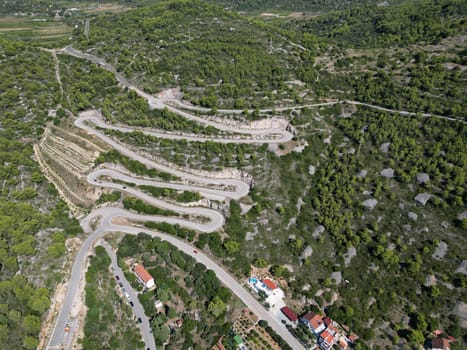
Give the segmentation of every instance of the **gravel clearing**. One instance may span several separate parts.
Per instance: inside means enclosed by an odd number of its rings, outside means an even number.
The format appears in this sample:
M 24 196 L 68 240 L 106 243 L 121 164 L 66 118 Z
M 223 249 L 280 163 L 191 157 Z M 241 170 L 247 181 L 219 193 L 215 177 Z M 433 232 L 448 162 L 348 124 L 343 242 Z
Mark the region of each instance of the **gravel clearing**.
M 311 165 L 310 164 L 308 171 L 309 175 L 314 175 L 316 170 L 315 166 Z
M 427 205 L 426 204 L 431 197 L 432 195 L 428 193 L 420 193 L 413 199 L 417 202 L 423 205 Z
M 455 271 L 455 273 L 460 273 L 466 275 L 467 275 L 467 260 L 463 260 L 461 264 L 459 266 Z
M 357 176 L 357 177 L 361 178 L 365 178 L 368 172 L 367 170 L 361 170 Z
M 302 260 L 311 256 L 313 252 L 313 250 L 311 246 L 307 246 L 302 253 L 300 257 L 300 260 Z
M 432 255 L 433 258 L 439 260 L 443 258 L 446 254 L 448 250 L 448 246 L 445 242 L 441 241 L 440 241 L 438 245 L 435 250 L 435 251 Z
M 345 267 L 347 267 L 349 266 L 352 259 L 354 257 L 357 255 L 357 251 L 355 247 L 350 247 L 346 253 L 344 255 L 344 261 Z
M 394 176 L 394 170 L 391 168 L 385 168 L 387 169 L 383 169 L 380 173 L 380 175 L 386 178 L 393 178 Z
M 466 219 L 467 217 L 467 210 L 463 212 L 458 214 L 458 219 L 461 220 Z
M 362 205 L 370 209 L 371 210 L 373 210 L 376 206 L 378 202 L 376 199 L 372 198 L 370 199 L 368 199 L 362 202 Z
M 461 319 L 461 327 L 466 328 L 467 328 L 467 304 L 463 302 L 459 302 L 455 308 L 454 311 Z
M 426 277 L 424 285 L 427 287 L 435 286 L 436 284 L 436 277 L 434 275 L 430 275 Z
M 389 149 L 389 148 L 391 144 L 390 142 L 386 142 L 388 143 L 383 143 L 380 147 L 381 152 L 384 153 L 388 153 Z
M 340 271 L 336 271 L 331 274 L 331 279 L 334 279 L 336 282 L 336 284 L 340 284 L 342 281 L 342 272 Z
M 430 178 L 428 174 L 424 173 L 418 173 L 417 176 L 417 180 L 419 183 L 420 184 L 428 183 L 430 180 Z
M 322 233 L 325 231 L 325 227 L 321 225 L 319 225 L 314 231 L 312 234 L 312 237 L 316 239 L 319 239 L 320 238 Z
M 251 205 L 240 203 L 241 213 L 243 215 L 247 213 L 253 206 L 254 205 Z

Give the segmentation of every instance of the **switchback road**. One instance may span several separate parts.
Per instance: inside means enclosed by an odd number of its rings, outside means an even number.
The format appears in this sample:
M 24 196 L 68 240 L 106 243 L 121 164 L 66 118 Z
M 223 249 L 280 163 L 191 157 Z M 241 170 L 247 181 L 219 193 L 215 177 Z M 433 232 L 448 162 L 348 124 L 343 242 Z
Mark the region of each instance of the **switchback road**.
M 143 232 L 167 241 L 193 258 L 215 272 L 220 281 L 226 285 L 242 302 L 262 319 L 266 320 L 275 331 L 294 349 L 303 349 L 302 345 L 290 334 L 283 324 L 271 314 L 239 283 L 227 272 L 202 252 L 195 252 L 194 247 L 174 237 L 156 231 L 138 227 L 114 224 L 112 219 L 119 218 L 140 222 L 151 221 L 175 224 L 202 232 L 211 232 L 223 227 L 224 217 L 220 212 L 204 207 L 186 207 L 173 204 L 151 197 L 137 188 L 105 180 L 110 178 L 133 183 L 137 186 L 146 185 L 198 192 L 205 197 L 210 199 L 225 200 L 230 198 L 238 199 L 248 194 L 250 187 L 248 183 L 237 178 L 221 178 L 213 176 L 204 176 L 173 168 L 146 158 L 117 142 L 95 127 L 106 128 L 121 128 L 108 125 L 95 115 L 83 115 L 74 122 L 76 126 L 99 138 L 124 155 L 149 167 L 174 175 L 178 179 L 170 183 L 141 178 L 110 169 L 96 169 L 87 176 L 88 183 L 92 185 L 125 192 L 155 206 L 193 217 L 206 218 L 203 222 L 184 219 L 177 217 L 143 215 L 114 207 L 104 207 L 94 210 L 81 220 L 81 226 L 89 235 L 83 244 L 74 262 L 64 302 L 60 310 L 55 328 L 49 342 L 48 349 L 60 348 L 63 344 L 68 350 L 69 344 L 66 339 L 72 339 L 76 328 L 72 307 L 83 291 L 84 263 L 95 241 L 110 232 L 123 232 L 129 234 L 136 234 Z M 238 128 L 213 122 L 213 125 L 223 130 L 242 134 L 241 140 L 229 140 L 229 142 L 243 142 L 260 143 L 285 142 L 293 135 L 284 129 L 288 126 L 281 121 L 270 120 L 262 124 L 263 128 Z M 160 102 L 148 95 L 148 103 L 160 106 Z M 71 328 L 67 334 L 63 329 L 68 320 Z M 133 128 L 121 127 L 122 132 L 131 132 Z M 124 82 L 131 88 L 136 89 L 122 77 L 119 81 Z M 157 137 L 171 138 L 165 132 Z M 140 130 L 145 133 L 155 133 L 150 130 Z M 187 113 L 175 111 L 183 116 Z M 153 346 L 146 342 L 147 348 Z M 139 90 L 145 96 L 147 95 Z

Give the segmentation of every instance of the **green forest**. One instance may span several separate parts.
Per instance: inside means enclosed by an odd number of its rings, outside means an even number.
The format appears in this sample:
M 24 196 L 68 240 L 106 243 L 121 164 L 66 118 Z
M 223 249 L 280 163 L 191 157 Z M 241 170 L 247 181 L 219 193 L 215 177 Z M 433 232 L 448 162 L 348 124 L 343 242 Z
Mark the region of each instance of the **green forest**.
M 220 8 L 201 1 L 185 1 L 169 2 L 165 1 L 120 15 L 109 15 L 100 17 L 95 20 L 95 28 L 88 37 L 81 35 L 77 35 L 77 46 L 81 49 L 90 49 L 98 55 L 102 55 L 108 62 L 115 65 L 118 71 L 134 79 L 148 92 L 158 91 L 162 87 L 181 87 L 186 97 L 194 103 L 207 107 L 226 105 L 242 108 L 269 103 L 276 97 L 270 91 L 276 90 L 280 97 L 293 95 L 284 82 L 292 78 L 294 68 L 302 66 L 310 58 L 306 55 L 302 55 L 273 29 L 250 21 L 232 12 L 225 12 Z M 270 38 L 277 50 L 273 56 L 267 52 Z M 148 44 L 156 50 L 147 51 Z M 141 23 L 138 18 L 145 18 Z
M 459 311 L 465 305 L 467 280 L 465 272 L 467 143 L 466 52 L 466 1 L 457 0 L 343 1 L 246 1 L 131 0 L 110 2 L 127 6 L 123 12 L 90 14 L 90 33 L 84 35 L 85 15 L 63 19 L 74 30 L 69 38 L 46 44 L 60 50 L 66 40 L 74 47 L 105 59 L 130 81 L 152 95 L 173 87 L 188 103 L 210 109 L 203 117 L 215 116 L 244 121 L 275 115 L 290 122 L 297 132 L 290 142 L 276 146 L 161 139 L 138 132 L 105 131 L 108 136 L 175 165 L 208 171 L 235 168 L 248 173 L 255 179 L 247 197 L 219 203 L 226 216 L 225 226 L 216 232 L 202 233 L 164 223 L 146 222 L 143 226 L 182 238 L 214 258 L 240 280 L 247 277 L 254 266 L 283 281 L 287 304 L 299 315 L 311 309 L 325 313 L 360 336 L 356 349 L 381 349 L 402 346 L 415 349 L 429 342 L 436 328 L 455 338 L 450 349 L 466 348 L 465 314 Z M 112 73 L 95 64 L 57 52 L 57 59 L 39 43 L 0 39 L 0 341 L 12 349 L 37 349 L 41 325 L 47 316 L 56 287 L 65 281 L 71 261 L 70 238 L 84 239 L 79 224 L 37 163 L 33 145 L 38 144 L 48 124 L 73 129 L 73 118 L 90 109 L 97 109 L 108 123 L 215 136 L 224 132 L 188 119 L 166 109 L 153 109 L 133 91 L 121 87 Z M 138 257 L 155 277 L 157 290 L 140 294 L 159 347 L 170 337 L 168 348 L 208 348 L 227 332 L 236 311 L 243 307 L 209 270 L 163 241 L 144 235 L 125 236 L 119 245 L 118 258 Z M 131 312 L 111 313 L 118 300 L 110 278 L 103 288 L 94 282 L 106 274 L 109 261 L 102 249 L 97 248 L 87 275 L 87 318 L 82 346 L 97 348 L 106 330 L 101 321 L 114 324 Z M 181 181 L 176 176 L 150 168 L 113 150 L 96 154 L 92 166 L 115 164 L 134 174 L 164 181 Z M 53 11 L 88 2 L 10 1 L 0 3 L 0 14 L 11 15 L 23 11 L 55 16 Z M 154 207 L 135 197 L 96 191 L 96 204 L 111 203 L 139 213 L 173 216 L 177 213 Z M 156 197 L 189 204 L 201 200 L 200 194 L 146 186 L 139 189 Z M 110 349 L 125 337 L 137 347 L 142 346 L 130 327 L 119 324 L 120 334 L 105 340 Z M 236 108 L 239 114 L 227 116 L 218 112 L 223 108 Z M 183 325 L 171 332 L 167 324 L 181 318 Z M 155 311 L 154 300 L 165 302 L 163 311 Z M 261 11 L 273 11 L 277 16 L 260 16 Z M 317 102 L 328 106 L 312 107 Z
M 402 47 L 422 41 L 430 43 L 439 43 L 442 39 L 465 32 L 466 20 L 464 16 L 467 10 L 467 6 L 463 0 L 443 0 L 437 1 L 415 0 L 413 1 L 403 1 L 396 6 L 382 6 L 376 5 L 356 6 L 349 9 L 330 12 L 318 17 L 300 21 L 292 21 L 291 25 L 299 26 L 301 31 L 311 32 L 321 38 L 325 38 L 327 43 L 337 43 L 341 46 L 359 48 L 397 46 Z
M 136 326 L 131 307 L 122 301 L 116 291 L 116 282 L 113 276 L 109 271 L 109 266 L 111 262 L 110 258 L 105 250 L 101 245 L 95 248 L 95 255 L 93 255 L 90 262 L 90 266 L 86 274 L 86 305 L 89 309 L 87 310 L 82 345 L 84 349 L 127 349 L 131 346 L 132 349 L 143 349 L 144 345 L 138 334 L 139 331 Z
M 25 349 L 35 349 L 39 342 L 38 338 L 42 320 L 49 309 L 51 296 L 62 275 L 61 265 L 65 256 L 65 238 L 76 235 L 81 230 L 77 221 L 69 218 L 66 206 L 59 199 L 55 190 L 42 175 L 38 166 L 33 159 L 33 143 L 38 141 L 48 120 L 48 109 L 54 108 L 60 97 L 54 74 L 53 60 L 49 54 L 21 43 L 5 41 L 0 41 L 0 88 L 2 92 L 0 100 L 0 171 L 2 182 L 0 197 L 0 340 L 10 348 Z
M 118 251 L 118 258 L 122 259 L 130 257 L 139 260 L 154 278 L 157 288 L 153 291 L 148 291 L 140 294 L 139 299 L 145 309 L 145 313 L 151 318 L 151 325 L 157 346 L 161 346 L 169 339 L 168 349 L 184 348 L 205 349 L 217 342 L 218 337 L 226 332 L 231 325 L 224 320 L 235 310 L 230 304 L 238 303 L 232 296 L 229 289 L 221 285 L 213 271 L 207 270 L 203 264 L 196 263 L 194 259 L 176 249 L 167 242 L 141 233 L 137 236 L 127 235 L 120 243 Z M 183 320 L 181 327 L 169 330 L 168 325 L 178 319 Z M 157 299 L 164 303 L 163 310 L 156 310 L 154 303 Z M 140 288 L 139 284 L 134 280 L 134 286 Z M 200 319 L 196 320 L 195 314 L 199 314 Z

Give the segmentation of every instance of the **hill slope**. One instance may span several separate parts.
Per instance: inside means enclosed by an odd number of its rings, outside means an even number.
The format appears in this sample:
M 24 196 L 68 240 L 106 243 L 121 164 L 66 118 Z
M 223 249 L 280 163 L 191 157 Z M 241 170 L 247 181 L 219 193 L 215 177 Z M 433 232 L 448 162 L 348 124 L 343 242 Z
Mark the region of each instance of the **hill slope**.
M 87 49 L 104 57 L 120 71 L 139 82 L 147 92 L 155 92 L 165 87 L 190 87 L 189 92 L 194 100 L 204 92 L 205 97 L 198 102 L 209 107 L 217 105 L 219 97 L 225 99 L 224 103 L 234 105 L 238 108 L 258 103 L 263 99 L 267 101 L 273 99 L 272 95 L 265 96 L 263 92 L 276 90 L 279 99 L 291 96 L 284 82 L 294 78 L 294 69 L 302 65 L 306 58 L 302 56 L 302 50 L 288 41 L 269 27 L 251 22 L 236 14 L 200 1 L 165 1 L 151 6 L 116 15 L 104 16 L 92 21 L 89 38 L 79 35 L 77 46 L 82 49 Z

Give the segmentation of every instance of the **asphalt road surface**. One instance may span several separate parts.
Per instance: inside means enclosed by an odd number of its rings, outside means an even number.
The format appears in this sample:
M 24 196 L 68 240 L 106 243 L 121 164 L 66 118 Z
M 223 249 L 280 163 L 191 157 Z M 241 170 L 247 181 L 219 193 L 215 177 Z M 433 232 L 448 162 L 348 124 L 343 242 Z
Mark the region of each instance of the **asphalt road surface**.
M 138 221 L 147 221 L 166 222 L 179 225 L 202 232 L 212 232 L 222 227 L 225 219 L 220 212 L 204 207 L 189 207 L 179 206 L 156 199 L 135 188 L 111 182 L 101 180 L 102 175 L 142 185 L 163 185 L 169 188 L 197 191 L 207 198 L 226 199 L 231 198 L 238 199 L 248 194 L 250 187 L 248 183 L 239 179 L 202 176 L 172 168 L 166 165 L 147 159 L 115 141 L 87 123 L 92 122 L 103 128 L 113 128 L 94 116 L 76 119 L 75 125 L 95 135 L 121 153 L 148 166 L 171 174 L 179 178 L 182 183 L 175 182 L 168 184 L 129 176 L 116 171 L 100 169 L 92 172 L 87 178 L 88 183 L 97 186 L 126 192 L 153 205 L 182 214 L 207 218 L 207 222 L 195 222 L 175 217 L 141 215 L 117 207 L 104 207 L 94 210 L 81 220 L 81 226 L 89 235 L 81 247 L 73 264 L 66 294 L 47 348 L 52 349 L 61 348 L 70 349 L 73 336 L 77 329 L 77 315 L 72 314 L 74 302 L 78 302 L 84 287 L 84 264 L 95 241 L 109 232 L 124 232 L 130 234 L 147 233 L 165 240 L 214 271 L 219 279 L 249 308 L 268 323 L 294 349 L 303 349 L 302 345 L 290 334 L 283 324 L 264 309 L 262 305 L 227 272 L 201 252 L 195 252 L 194 247 L 176 238 L 159 232 L 130 226 L 114 225 L 112 219 L 118 217 Z M 166 105 L 163 101 L 148 94 L 133 85 L 102 59 L 67 47 L 62 51 L 73 56 L 87 59 L 102 66 L 115 74 L 120 83 L 137 92 L 140 96 L 144 97 L 153 108 L 167 108 L 187 118 L 231 132 L 241 134 L 240 139 L 229 139 L 229 142 L 272 143 L 288 141 L 292 138 L 292 134 L 284 129 L 288 126 L 281 121 L 269 120 L 258 128 L 242 128 L 206 120 Z M 152 348 L 146 328 L 141 326 L 142 333 L 148 347 Z M 179 136 L 162 133 L 159 137 L 174 138 Z M 191 139 L 199 141 L 207 139 L 199 136 Z M 124 132 L 132 131 L 130 128 L 121 127 Z M 65 325 L 70 325 L 70 330 L 65 332 Z M 134 310 L 142 316 L 145 312 Z M 142 130 L 148 134 L 155 131 Z
M 145 345 L 145 349 L 155 350 L 156 346 L 153 334 L 152 333 L 148 317 L 145 314 L 144 309 L 138 298 L 137 294 L 125 277 L 124 273 L 118 265 L 117 258 L 115 254 L 108 243 L 104 241 L 101 244 L 106 250 L 111 259 L 111 266 L 114 270 L 114 276 L 119 276 L 119 279 L 117 283 L 121 282 L 126 291 L 130 297 L 128 301 L 123 295 L 123 301 L 129 303 L 130 299 L 133 303 L 132 310 L 134 314 L 136 321 L 139 317 L 143 321 L 140 323 L 135 321 L 142 335 Z

